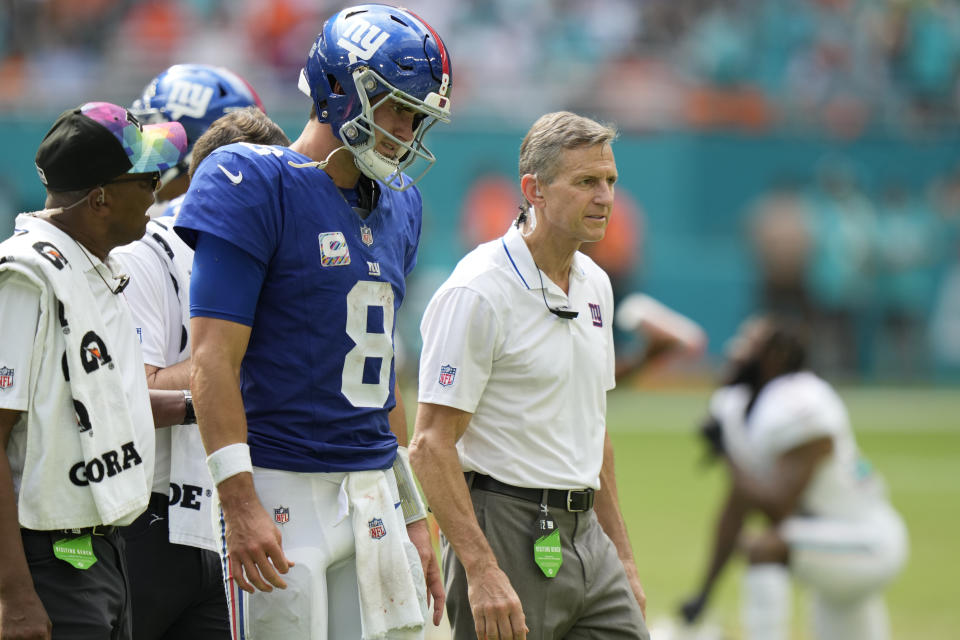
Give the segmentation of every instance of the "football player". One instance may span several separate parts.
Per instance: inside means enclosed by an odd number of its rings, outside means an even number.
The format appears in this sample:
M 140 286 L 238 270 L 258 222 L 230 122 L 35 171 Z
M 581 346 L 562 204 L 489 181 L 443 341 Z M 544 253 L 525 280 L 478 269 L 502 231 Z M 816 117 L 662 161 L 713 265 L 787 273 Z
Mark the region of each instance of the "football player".
M 209 466 L 220 497 L 224 549 L 232 582 L 229 597 L 235 637 L 311 638 L 422 637 L 430 590 L 435 625 L 442 614 L 443 591 L 422 508 L 408 467 L 398 449 L 408 434 L 391 432 L 388 414 L 395 405 L 394 320 L 405 293 L 405 278 L 416 262 L 422 211 L 421 196 L 414 184 L 436 159 L 424 145 L 424 135 L 436 122 L 449 121 L 451 66 L 445 46 L 431 26 L 407 10 L 371 3 L 341 10 L 326 21 L 309 54 L 299 85 L 313 100 L 313 110 L 300 136 L 289 149 L 240 144 L 219 148 L 196 171 L 175 228 L 196 249 L 192 282 L 192 387 Z
M 746 640 L 785 640 L 790 636 L 790 574 L 812 590 L 814 636 L 819 640 L 886 640 L 890 635 L 882 589 L 900 572 L 907 555 L 907 535 L 901 518 L 887 500 L 882 481 L 860 454 L 842 400 L 828 383 L 805 368 L 806 344 L 803 331 L 789 322 L 763 316 L 745 322 L 730 348 L 731 375 L 728 384 L 714 393 L 704 433 L 717 453 L 724 456 L 732 484 L 716 526 L 713 555 L 699 592 L 683 604 L 681 613 L 689 623 L 698 619 L 714 583 L 737 546 L 738 538 L 749 563 L 743 583 L 743 626 Z M 745 518 L 753 512 L 764 515 L 769 526 L 758 535 L 740 536 Z

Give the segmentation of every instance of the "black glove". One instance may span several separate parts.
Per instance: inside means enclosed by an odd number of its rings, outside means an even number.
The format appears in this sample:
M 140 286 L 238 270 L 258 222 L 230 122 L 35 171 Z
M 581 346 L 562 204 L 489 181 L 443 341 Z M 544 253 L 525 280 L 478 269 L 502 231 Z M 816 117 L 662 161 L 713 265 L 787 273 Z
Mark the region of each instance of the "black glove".
M 690 598 L 682 603 L 679 612 L 686 624 L 691 625 L 698 619 L 706 605 L 707 601 L 707 595 L 701 594 Z

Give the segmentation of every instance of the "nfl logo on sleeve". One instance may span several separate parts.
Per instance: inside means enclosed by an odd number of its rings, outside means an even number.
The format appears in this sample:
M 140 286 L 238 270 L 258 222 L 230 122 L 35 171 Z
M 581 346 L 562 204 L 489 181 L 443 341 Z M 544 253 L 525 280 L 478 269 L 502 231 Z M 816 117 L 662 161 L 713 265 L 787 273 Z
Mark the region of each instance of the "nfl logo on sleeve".
M 6 389 L 12 386 L 14 381 L 14 369 L 9 368 L 5 367 L 0 367 L 0 389 Z
M 280 506 L 280 507 L 274 509 L 274 518 L 275 522 L 282 525 L 287 523 L 290 519 L 290 512 L 289 507 Z
M 440 370 L 439 383 L 442 386 L 446 387 L 452 385 L 454 381 L 457 369 L 449 365 L 443 365 Z

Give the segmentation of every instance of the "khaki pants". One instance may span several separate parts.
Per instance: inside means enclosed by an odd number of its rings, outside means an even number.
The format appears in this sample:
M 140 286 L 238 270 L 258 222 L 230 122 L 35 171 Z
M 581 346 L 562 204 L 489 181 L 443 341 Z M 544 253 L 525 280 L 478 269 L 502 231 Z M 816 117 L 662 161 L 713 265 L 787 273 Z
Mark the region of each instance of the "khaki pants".
M 640 610 L 613 544 L 603 531 L 593 511 L 573 513 L 551 508 L 550 513 L 560 528 L 564 562 L 555 578 L 546 578 L 533 560 L 533 531 L 539 508 L 536 503 L 473 488 L 471 495 L 477 519 L 499 562 L 521 600 L 531 640 L 585 640 L 594 638 L 608 640 L 649 640 L 649 635 Z M 442 538 L 447 609 L 454 640 L 476 640 L 474 623 L 467 595 L 467 584 L 464 568 L 446 539 Z

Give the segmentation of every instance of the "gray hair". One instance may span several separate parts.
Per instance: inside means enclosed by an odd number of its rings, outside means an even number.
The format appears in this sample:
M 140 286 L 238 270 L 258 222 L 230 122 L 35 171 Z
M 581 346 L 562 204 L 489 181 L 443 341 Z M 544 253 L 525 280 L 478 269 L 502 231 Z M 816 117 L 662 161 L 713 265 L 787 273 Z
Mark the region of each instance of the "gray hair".
M 563 151 L 580 147 L 607 144 L 611 143 L 618 137 L 618 132 L 614 125 L 601 123 L 568 111 L 560 111 L 543 115 L 535 122 L 527 133 L 520 147 L 519 160 L 519 174 L 520 178 L 527 174 L 533 174 L 545 184 L 550 184 L 556 177 L 560 169 L 560 161 Z

